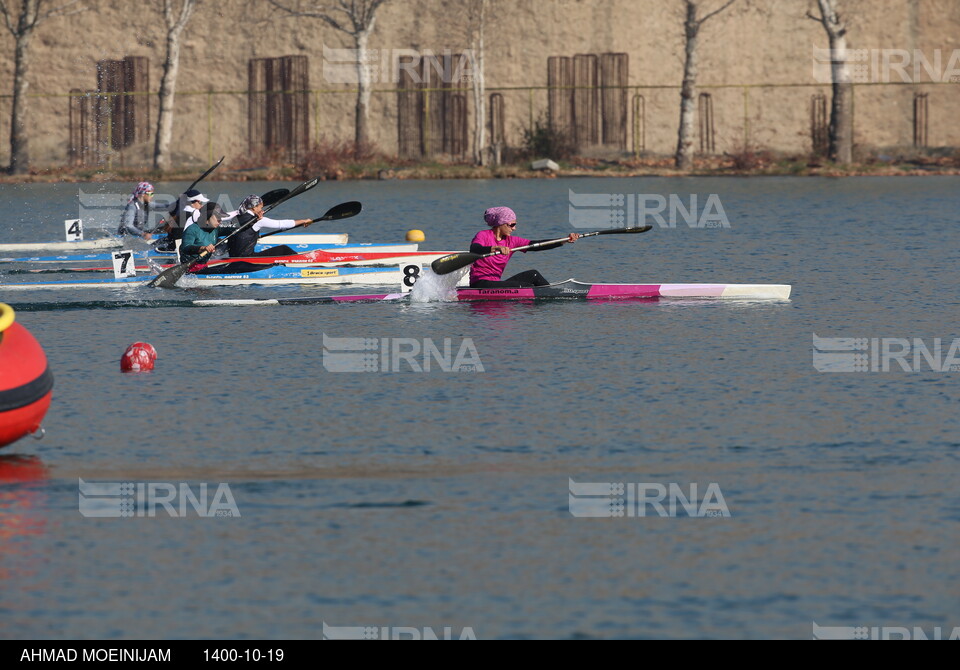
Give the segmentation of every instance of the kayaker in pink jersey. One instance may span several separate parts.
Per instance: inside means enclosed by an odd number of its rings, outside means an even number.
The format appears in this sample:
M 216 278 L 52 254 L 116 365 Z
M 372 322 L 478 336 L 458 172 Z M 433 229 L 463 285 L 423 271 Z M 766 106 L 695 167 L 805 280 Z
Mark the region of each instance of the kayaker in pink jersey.
M 471 265 L 470 284 L 471 288 L 518 288 L 549 285 L 548 281 L 536 270 L 525 271 L 503 280 L 502 275 L 513 253 L 512 249 L 544 241 L 530 240 L 514 235 L 517 224 L 517 217 L 513 210 L 507 207 L 495 207 L 486 210 L 484 217 L 489 229 L 478 232 L 471 243 L 470 252 L 474 254 L 496 253 L 497 255 L 478 260 Z M 570 233 L 568 240 L 530 251 L 538 251 L 556 248 L 568 242 L 575 242 L 580 236 L 576 233 Z

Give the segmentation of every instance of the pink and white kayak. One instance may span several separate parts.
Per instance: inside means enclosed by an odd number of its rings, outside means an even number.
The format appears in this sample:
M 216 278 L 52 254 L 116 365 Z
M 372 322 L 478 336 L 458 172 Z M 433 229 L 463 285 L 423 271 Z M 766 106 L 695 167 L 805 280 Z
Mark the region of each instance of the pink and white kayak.
M 595 299 L 604 300 L 682 298 L 712 298 L 754 300 L 788 300 L 791 293 L 791 285 L 753 284 L 595 284 L 569 280 L 541 287 L 525 288 L 497 288 L 491 289 L 457 288 L 456 301 L 481 301 L 557 299 Z M 357 295 L 334 295 L 297 298 L 222 300 L 196 300 L 193 304 L 203 306 L 232 305 L 290 305 L 365 302 L 398 301 L 409 298 L 409 293 Z

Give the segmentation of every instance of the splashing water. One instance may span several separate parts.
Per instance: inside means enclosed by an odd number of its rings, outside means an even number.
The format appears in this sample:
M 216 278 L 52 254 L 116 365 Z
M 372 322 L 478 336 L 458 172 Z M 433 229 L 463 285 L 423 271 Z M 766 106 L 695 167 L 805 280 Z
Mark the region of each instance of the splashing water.
M 424 267 L 412 289 L 410 295 L 411 302 L 418 303 L 446 301 L 456 301 L 456 287 L 468 271 L 468 267 L 452 273 L 443 275 L 437 275 L 428 267 Z
M 201 285 L 198 275 L 186 273 L 174 284 L 180 288 L 199 288 Z

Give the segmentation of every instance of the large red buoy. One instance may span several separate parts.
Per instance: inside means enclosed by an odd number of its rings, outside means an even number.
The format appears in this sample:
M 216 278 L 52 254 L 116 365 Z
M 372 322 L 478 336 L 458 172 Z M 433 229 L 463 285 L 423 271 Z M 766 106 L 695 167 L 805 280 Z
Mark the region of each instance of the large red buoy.
M 51 402 L 53 380 L 44 351 L 34 337 L 22 326 L 15 322 L 15 311 L 8 305 L 0 302 L 0 448 L 38 430 Z

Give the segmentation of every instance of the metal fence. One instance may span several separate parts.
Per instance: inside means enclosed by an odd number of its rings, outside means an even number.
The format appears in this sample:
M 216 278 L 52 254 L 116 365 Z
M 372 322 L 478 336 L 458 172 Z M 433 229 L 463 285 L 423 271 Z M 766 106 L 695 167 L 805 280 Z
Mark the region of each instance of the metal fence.
M 569 133 L 582 154 L 620 155 L 673 154 L 679 117 L 679 86 L 623 86 L 627 73 L 620 63 L 578 57 L 551 59 L 548 86 L 487 87 L 488 140 L 502 150 L 521 145 L 524 133 L 542 119 Z M 175 163 L 210 163 L 219 155 L 255 158 L 262 149 L 281 148 L 294 161 L 314 143 L 353 141 L 356 88 L 284 89 L 291 83 L 307 83 L 302 65 L 274 63 L 272 79 L 266 75 L 268 65 L 251 65 L 250 83 L 264 82 L 264 88 L 232 91 L 178 91 L 173 142 Z M 145 166 L 151 163 L 158 103 L 155 91 L 72 91 L 63 94 L 29 94 L 31 158 L 35 165 Z M 703 154 L 735 153 L 748 147 L 807 153 L 824 150 L 831 87 L 821 84 L 773 85 L 702 85 L 695 144 Z M 472 154 L 473 92 L 469 87 L 437 86 L 433 82 L 416 87 L 376 87 L 371 94 L 370 125 L 373 143 L 386 154 L 415 158 L 426 157 L 454 161 L 468 160 Z M 860 147 L 951 147 L 960 145 L 960 130 L 953 122 L 953 112 L 960 103 L 960 85 L 936 82 L 854 84 L 854 141 Z M 0 138 L 9 137 L 11 95 L 0 96 Z M 107 90 L 131 66 L 105 66 L 102 84 Z M 9 161 L 9 143 L 0 141 L 0 165 Z

